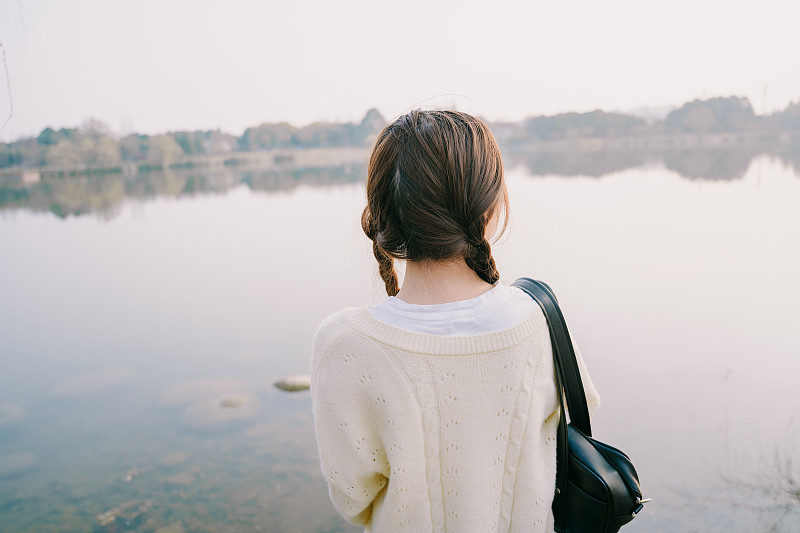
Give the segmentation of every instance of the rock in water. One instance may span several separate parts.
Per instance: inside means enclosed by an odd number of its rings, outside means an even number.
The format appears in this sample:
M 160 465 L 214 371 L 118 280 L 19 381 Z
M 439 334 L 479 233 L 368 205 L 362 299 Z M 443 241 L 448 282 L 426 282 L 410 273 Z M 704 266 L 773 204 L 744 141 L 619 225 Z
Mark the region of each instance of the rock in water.
M 240 394 L 232 394 L 222 398 L 220 401 L 220 405 L 221 407 L 230 409 L 239 407 L 245 403 L 246 398 Z
M 130 483 L 134 478 L 142 473 L 142 470 L 141 470 L 137 468 L 132 468 L 127 471 L 122 477 L 122 481 L 126 483 Z
M 152 506 L 152 502 L 148 501 L 134 500 L 122 504 L 108 511 L 96 516 L 95 520 L 99 526 L 104 527 L 109 525 L 118 520 L 131 522 L 143 514 L 149 511 Z
M 291 392 L 301 391 L 310 389 L 310 375 L 291 375 L 280 379 L 275 382 L 274 385 L 278 389 Z

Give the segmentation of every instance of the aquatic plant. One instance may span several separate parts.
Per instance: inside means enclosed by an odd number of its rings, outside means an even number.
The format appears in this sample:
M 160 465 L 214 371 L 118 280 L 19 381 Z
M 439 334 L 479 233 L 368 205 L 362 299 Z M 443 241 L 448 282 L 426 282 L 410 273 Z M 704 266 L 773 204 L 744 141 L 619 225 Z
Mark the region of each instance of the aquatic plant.
M 733 454 L 728 449 L 723 459 L 728 463 L 717 465 L 717 472 L 709 472 L 710 486 L 704 486 L 701 491 L 694 489 L 675 491 L 681 506 L 692 510 L 699 516 L 712 516 L 717 517 L 705 531 L 730 531 L 730 524 L 737 524 L 737 530 L 745 531 L 752 530 L 743 524 L 757 524 L 758 531 L 766 533 L 780 533 L 797 530 L 791 528 L 800 522 L 800 465 L 793 456 L 798 448 L 793 444 L 794 439 L 788 438 L 792 443 L 783 447 L 776 445 L 771 454 L 755 456 L 755 460 L 748 460 L 746 453 Z

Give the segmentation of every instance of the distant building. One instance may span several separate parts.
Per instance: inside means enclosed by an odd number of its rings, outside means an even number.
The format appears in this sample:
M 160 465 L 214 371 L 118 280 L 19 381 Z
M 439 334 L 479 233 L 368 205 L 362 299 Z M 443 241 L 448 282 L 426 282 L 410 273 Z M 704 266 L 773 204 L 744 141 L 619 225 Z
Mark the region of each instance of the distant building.
M 41 181 L 41 176 L 39 172 L 35 170 L 26 170 L 21 172 L 21 179 L 22 183 L 27 184 L 32 184 L 37 183 Z

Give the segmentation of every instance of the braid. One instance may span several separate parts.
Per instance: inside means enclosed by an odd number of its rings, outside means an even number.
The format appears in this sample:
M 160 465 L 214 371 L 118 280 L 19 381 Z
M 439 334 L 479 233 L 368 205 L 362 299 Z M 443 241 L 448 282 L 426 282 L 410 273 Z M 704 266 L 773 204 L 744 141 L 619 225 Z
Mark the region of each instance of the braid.
M 373 250 L 387 294 L 394 297 L 400 289 L 394 266 L 394 259 L 412 262 L 462 259 L 486 283 L 496 283 L 499 276 L 485 232 L 489 222 L 495 220 L 495 209 L 508 208 L 500 152 L 487 125 L 475 117 L 454 111 L 426 111 L 414 110 L 400 117 L 380 132 L 371 152 L 367 169 L 367 204 L 362 213 L 361 224 L 364 233 L 372 242 Z
M 465 256 L 465 261 L 470 268 L 482 279 L 488 283 L 492 284 L 499 280 L 499 274 L 493 257 L 491 253 L 491 247 L 484 234 L 485 229 L 479 220 L 469 226 L 468 243 L 469 251 Z
M 495 262 L 491 253 L 491 248 L 487 240 L 484 238 L 477 244 L 471 243 L 472 253 L 466 256 L 465 260 L 468 266 L 482 279 L 488 283 L 492 284 L 499 280 L 499 275 Z
M 386 291 L 389 296 L 394 296 L 399 292 L 398 279 L 394 268 L 393 259 L 387 254 L 383 250 L 378 244 L 375 239 L 373 242 L 373 252 L 379 265 L 379 270 L 381 277 L 385 283 Z

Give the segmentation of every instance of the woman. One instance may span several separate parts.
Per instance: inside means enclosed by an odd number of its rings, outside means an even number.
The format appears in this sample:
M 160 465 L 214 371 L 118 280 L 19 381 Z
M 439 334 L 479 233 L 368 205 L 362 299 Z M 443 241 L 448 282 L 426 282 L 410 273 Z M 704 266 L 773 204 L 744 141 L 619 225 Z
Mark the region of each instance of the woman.
M 489 240 L 506 226 L 508 204 L 500 152 L 486 124 L 460 111 L 414 111 L 400 117 L 380 133 L 370 158 L 367 182 L 368 204 L 362 215 L 362 227 L 371 242 L 389 298 L 376 306 L 345 309 L 327 318 L 318 329 L 314 344 L 311 387 L 321 465 L 334 506 L 347 520 L 376 532 L 553 532 L 552 504 L 556 466 L 556 431 L 559 413 L 548 327 L 540 307 L 520 289 L 500 284 Z M 579 358 L 590 409 L 599 405 L 598 395 Z M 393 260 L 406 260 L 404 282 L 399 288 Z

